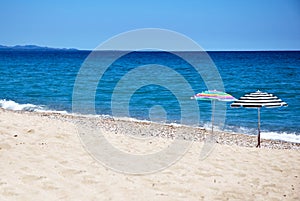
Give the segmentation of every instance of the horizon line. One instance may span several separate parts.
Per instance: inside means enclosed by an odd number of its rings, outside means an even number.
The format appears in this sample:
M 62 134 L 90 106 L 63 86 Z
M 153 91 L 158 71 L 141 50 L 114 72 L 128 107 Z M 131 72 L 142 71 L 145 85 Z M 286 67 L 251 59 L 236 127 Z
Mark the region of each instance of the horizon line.
M 58 47 L 46 46 L 29 44 L 25 45 L 4 45 L 0 44 L 0 47 L 3 46 L 5 47 L 3 48 L 10 48 L 23 47 L 25 48 L 29 46 L 33 46 L 35 47 L 47 49 L 62 50 L 66 50 L 73 51 L 71 50 L 86 51 L 143 51 L 156 52 L 160 52 L 160 50 L 156 50 L 155 49 L 151 50 L 152 49 L 146 50 L 133 50 L 127 49 L 129 50 L 123 49 L 125 50 L 119 50 L 109 49 L 105 50 L 89 49 L 82 48 L 66 47 Z M 300 47 L 299 49 L 208 49 L 206 50 L 204 49 L 201 51 L 206 52 L 246 52 L 265 51 L 300 51 Z M 201 52 L 198 50 L 169 50 L 167 51 L 176 52 Z M 27 49 L 25 50 L 29 50 L 31 49 Z M 161 51 L 165 51 L 163 50 L 161 50 Z

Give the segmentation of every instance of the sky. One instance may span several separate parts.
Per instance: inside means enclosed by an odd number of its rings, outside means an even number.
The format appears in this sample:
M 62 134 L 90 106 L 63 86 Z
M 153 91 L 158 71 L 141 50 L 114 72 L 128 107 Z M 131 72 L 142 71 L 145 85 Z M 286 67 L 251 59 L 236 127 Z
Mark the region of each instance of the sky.
M 300 0 L 251 0 L 247 1 L 239 0 L 153 0 L 149 1 L 135 0 L 118 1 L 114 0 L 89 0 L 85 1 L 73 0 L 54 0 L 50 1 L 30 0 L 0 0 L 0 44 L 9 46 L 30 44 L 43 46 L 63 48 L 93 49 L 106 40 L 118 34 L 135 29 L 146 28 L 158 28 L 167 29 L 181 33 L 195 41 L 205 50 L 300 50 Z

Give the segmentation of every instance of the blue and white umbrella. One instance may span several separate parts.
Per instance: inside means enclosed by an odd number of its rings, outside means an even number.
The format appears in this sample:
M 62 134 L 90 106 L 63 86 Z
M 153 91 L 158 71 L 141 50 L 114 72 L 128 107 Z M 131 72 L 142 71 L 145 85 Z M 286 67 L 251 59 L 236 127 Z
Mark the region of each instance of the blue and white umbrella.
M 258 143 L 256 147 L 260 147 L 260 108 L 264 107 L 269 108 L 277 107 L 288 106 L 288 104 L 280 99 L 276 96 L 275 95 L 264 92 L 262 92 L 258 90 L 259 91 L 253 92 L 255 93 L 246 94 L 237 100 L 232 103 L 231 106 L 233 108 L 245 107 L 246 108 L 257 108 L 258 110 Z

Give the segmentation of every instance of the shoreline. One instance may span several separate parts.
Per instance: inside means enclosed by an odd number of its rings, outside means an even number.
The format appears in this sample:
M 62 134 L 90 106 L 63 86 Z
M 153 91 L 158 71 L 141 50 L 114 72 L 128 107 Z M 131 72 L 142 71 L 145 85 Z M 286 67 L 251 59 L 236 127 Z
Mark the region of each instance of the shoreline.
M 23 114 L 35 116 L 45 117 L 50 119 L 54 119 L 62 121 L 66 121 L 73 124 L 79 124 L 83 122 L 90 122 L 98 121 L 93 125 L 89 125 L 97 129 L 99 125 L 105 130 L 110 130 L 112 124 L 120 124 L 124 127 L 124 124 L 128 124 L 125 129 L 123 128 L 123 134 L 125 133 L 131 135 L 140 135 L 132 130 L 135 126 L 142 127 L 146 125 L 155 125 L 159 127 L 158 129 L 166 128 L 171 133 L 175 130 L 179 128 L 185 128 L 185 136 L 180 135 L 176 137 L 179 139 L 186 140 L 190 140 L 196 142 L 203 142 L 207 137 L 211 136 L 211 131 L 206 129 L 202 127 L 197 127 L 179 124 L 165 124 L 142 120 L 115 118 L 108 116 L 103 116 L 99 115 L 95 116 L 91 115 L 79 115 L 51 112 L 37 112 L 8 110 L 0 108 L 0 113 L 4 112 L 13 113 Z M 245 147 L 255 147 L 257 142 L 257 135 L 251 135 L 221 131 L 216 130 L 213 135 L 213 139 L 216 144 L 227 145 L 235 145 Z M 289 149 L 300 150 L 300 143 L 281 140 L 267 139 L 261 138 L 261 148 L 280 149 Z M 174 136 L 168 136 L 166 133 L 162 134 L 156 133 L 155 137 L 170 138 L 174 139 Z M 145 135 L 143 132 L 141 135 Z M 153 137 L 154 135 L 148 136 Z

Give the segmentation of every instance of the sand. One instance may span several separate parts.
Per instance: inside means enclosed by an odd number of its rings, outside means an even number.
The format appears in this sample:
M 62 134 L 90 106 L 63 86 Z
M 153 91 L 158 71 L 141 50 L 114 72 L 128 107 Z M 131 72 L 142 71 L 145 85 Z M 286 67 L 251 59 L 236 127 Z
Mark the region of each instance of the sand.
M 0 110 L 0 200 L 300 200 L 300 155 L 299 144 L 268 141 L 262 142 L 262 149 L 255 148 L 256 138 L 221 133 L 216 137 L 218 142 L 210 154 L 202 161 L 199 156 L 204 143 L 200 138 L 193 143 L 187 153 L 173 165 L 155 173 L 134 175 L 121 173 L 104 166 L 100 163 L 86 151 L 79 136 L 77 127 L 74 122 L 83 122 L 82 118 L 70 117 L 63 117 L 63 115 L 50 115 L 38 113 L 16 112 Z M 97 122 L 101 126 L 106 127 L 106 137 L 112 143 L 128 152 L 137 152 L 141 154 L 167 146 L 172 142 L 167 129 L 167 135 L 148 139 L 144 142 L 138 139 L 129 141 L 126 135 L 107 129 L 112 122 L 106 120 Z M 144 129 L 139 123 L 126 122 L 131 127 Z M 207 137 L 207 132 L 203 131 L 202 136 Z M 229 143 L 227 139 L 233 139 L 233 143 Z M 155 148 L 151 149 L 152 144 Z

